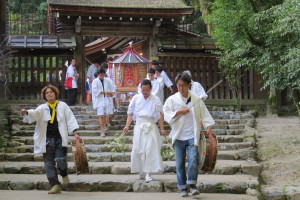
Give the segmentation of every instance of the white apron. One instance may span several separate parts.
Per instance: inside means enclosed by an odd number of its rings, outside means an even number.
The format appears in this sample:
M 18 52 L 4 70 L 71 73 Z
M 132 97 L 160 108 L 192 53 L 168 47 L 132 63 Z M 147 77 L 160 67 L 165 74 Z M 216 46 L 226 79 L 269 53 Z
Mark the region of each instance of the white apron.
M 137 118 L 136 123 L 134 129 L 133 146 L 131 154 L 131 172 L 134 173 L 144 172 L 147 173 L 163 173 L 163 167 L 162 160 L 160 152 L 161 150 L 162 140 L 159 133 L 157 126 L 152 119 Z

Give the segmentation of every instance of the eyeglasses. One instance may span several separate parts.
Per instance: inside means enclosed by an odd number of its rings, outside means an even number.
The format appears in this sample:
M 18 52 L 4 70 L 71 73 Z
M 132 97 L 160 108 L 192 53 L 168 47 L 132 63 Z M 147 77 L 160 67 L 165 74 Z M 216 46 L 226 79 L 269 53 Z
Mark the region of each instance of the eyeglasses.
M 185 84 L 179 85 L 177 84 L 176 86 L 179 88 L 183 87 L 187 87 L 189 86 Z

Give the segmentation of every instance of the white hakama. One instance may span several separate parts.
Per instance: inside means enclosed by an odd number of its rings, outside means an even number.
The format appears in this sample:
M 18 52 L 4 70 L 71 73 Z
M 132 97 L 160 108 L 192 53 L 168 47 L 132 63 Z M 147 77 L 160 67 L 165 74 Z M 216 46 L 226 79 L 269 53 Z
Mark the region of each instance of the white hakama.
M 127 114 L 133 114 L 133 118 L 136 122 L 134 129 L 133 146 L 131 154 L 131 172 L 134 173 L 144 172 L 147 173 L 159 173 L 163 172 L 163 168 L 162 159 L 160 153 L 162 142 L 158 128 L 156 123 L 160 118 L 160 114 L 162 111 L 162 105 L 158 97 L 151 95 L 145 100 L 142 94 L 138 94 L 133 97 L 130 103 Z

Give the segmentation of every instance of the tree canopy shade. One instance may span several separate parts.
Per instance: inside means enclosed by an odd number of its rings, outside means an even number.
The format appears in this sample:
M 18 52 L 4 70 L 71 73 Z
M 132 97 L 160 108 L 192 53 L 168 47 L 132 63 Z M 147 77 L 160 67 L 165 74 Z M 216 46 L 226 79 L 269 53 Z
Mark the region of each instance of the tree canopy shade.
M 232 71 L 239 70 L 244 67 L 255 70 L 263 76 L 264 89 L 269 86 L 279 89 L 283 89 L 287 87 L 291 87 L 295 93 L 294 100 L 299 110 L 300 72 L 300 5 L 299 0 L 215 0 L 211 7 L 212 11 L 208 18 L 210 22 L 214 24 L 213 32 L 213 36 L 217 41 L 216 43 L 220 50 L 220 66 L 228 71 Z

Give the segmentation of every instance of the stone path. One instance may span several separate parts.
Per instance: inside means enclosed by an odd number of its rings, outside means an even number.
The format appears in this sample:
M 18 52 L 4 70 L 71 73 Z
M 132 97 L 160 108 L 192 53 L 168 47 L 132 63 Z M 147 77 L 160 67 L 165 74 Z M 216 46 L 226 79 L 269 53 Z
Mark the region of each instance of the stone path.
M 63 189 L 67 191 L 94 192 L 105 192 L 109 191 L 124 192 L 148 192 L 155 193 L 159 192 L 157 199 L 162 198 L 167 199 L 169 198 L 176 199 L 179 194 L 166 194 L 165 192 L 177 193 L 175 169 L 175 161 L 171 158 L 165 159 L 164 164 L 165 172 L 161 175 L 153 175 L 154 181 L 147 183 L 143 180 L 139 180 L 138 175 L 130 173 L 130 153 L 132 146 L 132 130 L 126 137 L 127 148 L 125 153 L 115 153 L 111 152 L 111 148 L 106 143 L 112 140 L 116 135 L 121 133 L 126 121 L 126 113 L 127 105 L 121 107 L 122 112 L 116 114 L 114 119 L 115 125 L 111 128 L 107 137 L 100 137 L 97 117 L 90 106 L 74 106 L 72 109 L 80 126 L 79 133 L 85 142 L 89 160 L 90 174 L 77 176 L 75 173 L 72 154 L 69 148 L 68 160 L 71 184 Z M 201 199 L 239 199 L 251 200 L 258 198 L 249 194 L 256 195 L 260 185 L 259 184 L 258 175 L 263 167 L 255 161 L 256 150 L 255 147 L 255 131 L 253 128 L 255 123 L 255 119 L 250 113 L 246 113 L 230 111 L 211 111 L 216 123 L 212 130 L 217 136 L 219 143 L 218 147 L 219 153 L 216 167 L 211 174 L 204 174 L 200 171 L 197 186 L 201 192 Z M 34 125 L 30 125 L 22 123 L 22 118 L 19 114 L 19 109 L 24 107 L 29 108 L 36 107 L 36 105 L 12 105 L 9 109 L 9 119 L 11 127 L 11 139 L 4 143 L 5 148 L 3 153 L 0 154 L 0 189 L 3 190 L 34 190 L 35 191 L 26 191 L 26 194 L 41 193 L 35 190 L 49 190 L 49 186 L 45 174 L 41 154 L 33 154 L 33 141 L 32 137 L 34 130 Z M 133 193 L 126 193 L 122 199 L 137 198 Z M 102 194 L 95 193 L 87 194 L 94 198 L 102 196 Z M 114 196 L 114 193 L 104 193 L 108 198 Z M 170 127 L 165 123 L 166 130 L 170 131 Z M 144 198 L 143 194 L 138 193 L 140 198 Z M 63 195 L 74 195 L 70 192 Z M 148 198 L 144 195 L 146 199 L 152 199 L 152 195 Z M 5 195 L 10 193 L 5 191 Z M 222 193 L 221 195 L 213 193 Z

